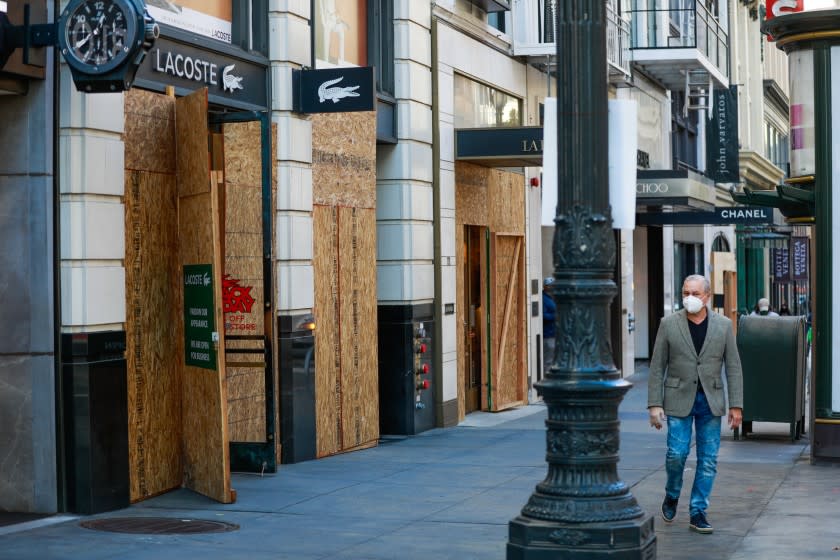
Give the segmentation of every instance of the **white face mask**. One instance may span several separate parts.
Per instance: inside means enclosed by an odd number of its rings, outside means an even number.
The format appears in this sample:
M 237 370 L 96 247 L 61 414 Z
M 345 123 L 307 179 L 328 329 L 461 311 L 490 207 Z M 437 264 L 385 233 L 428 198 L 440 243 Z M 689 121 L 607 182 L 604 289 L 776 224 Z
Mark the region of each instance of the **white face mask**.
M 695 296 L 691 295 L 683 298 L 683 306 L 688 313 L 694 314 L 699 312 L 703 308 L 703 303 L 701 299 Z

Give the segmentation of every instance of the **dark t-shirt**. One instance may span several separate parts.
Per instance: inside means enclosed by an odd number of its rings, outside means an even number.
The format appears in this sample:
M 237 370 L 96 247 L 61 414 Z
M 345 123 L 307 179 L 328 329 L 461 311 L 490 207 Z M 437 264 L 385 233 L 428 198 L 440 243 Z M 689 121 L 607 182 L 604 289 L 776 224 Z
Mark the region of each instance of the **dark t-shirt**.
M 699 355 L 703 346 L 708 328 L 708 314 L 700 324 L 696 324 L 690 320 L 687 320 L 692 340 L 697 354 Z M 698 392 L 704 392 L 702 383 L 698 383 Z

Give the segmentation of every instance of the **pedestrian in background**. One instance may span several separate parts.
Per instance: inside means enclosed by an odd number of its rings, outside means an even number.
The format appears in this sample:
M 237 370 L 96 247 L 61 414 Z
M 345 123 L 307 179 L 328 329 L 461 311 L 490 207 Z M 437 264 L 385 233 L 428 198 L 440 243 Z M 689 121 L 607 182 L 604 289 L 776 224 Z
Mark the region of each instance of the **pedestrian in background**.
M 555 330 L 556 306 L 551 293 L 551 286 L 554 281 L 554 277 L 549 277 L 544 280 L 542 295 L 543 309 L 543 348 L 544 364 L 543 371 L 547 372 L 554 358 L 555 340 Z
M 758 301 L 754 310 L 750 315 L 771 316 L 779 316 L 778 314 L 770 309 L 770 304 L 768 298 L 760 298 Z
M 743 385 L 741 364 L 730 319 L 707 308 L 711 296 L 709 281 L 701 275 L 691 275 L 684 280 L 682 291 L 684 309 L 663 318 L 658 331 L 650 364 L 648 403 L 650 425 L 659 430 L 667 420 L 666 488 L 661 510 L 662 518 L 669 523 L 674 520 L 682 487 L 685 463 L 689 453 L 693 426 L 695 435 L 697 463 L 689 504 L 690 528 L 700 533 L 711 533 L 714 529 L 705 516 L 717 469 L 717 459 L 720 442 L 721 418 L 726 412 L 725 398 L 720 368 L 725 367 L 729 404 L 728 423 L 733 430 L 741 425 L 743 402 Z

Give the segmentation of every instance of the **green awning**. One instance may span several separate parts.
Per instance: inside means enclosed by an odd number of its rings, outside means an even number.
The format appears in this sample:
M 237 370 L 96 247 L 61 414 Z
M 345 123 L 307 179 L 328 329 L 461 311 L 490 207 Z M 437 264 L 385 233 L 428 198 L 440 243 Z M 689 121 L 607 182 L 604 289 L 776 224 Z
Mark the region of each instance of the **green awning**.
M 740 193 L 731 188 L 730 193 L 734 201 L 743 204 L 777 208 L 785 218 L 814 218 L 814 194 L 812 190 L 786 185 L 777 185 L 776 190 L 754 190 L 744 187 Z

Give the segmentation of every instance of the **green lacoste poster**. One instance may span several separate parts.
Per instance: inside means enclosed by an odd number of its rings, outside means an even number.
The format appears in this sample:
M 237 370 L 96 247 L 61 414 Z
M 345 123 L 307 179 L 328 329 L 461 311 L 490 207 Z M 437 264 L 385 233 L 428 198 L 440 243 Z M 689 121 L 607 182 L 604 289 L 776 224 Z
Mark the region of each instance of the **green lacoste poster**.
M 184 265 L 184 325 L 185 347 L 185 364 L 211 370 L 217 370 L 216 345 L 218 341 L 218 334 L 215 328 L 214 297 L 212 269 L 212 264 L 200 264 L 196 265 Z

